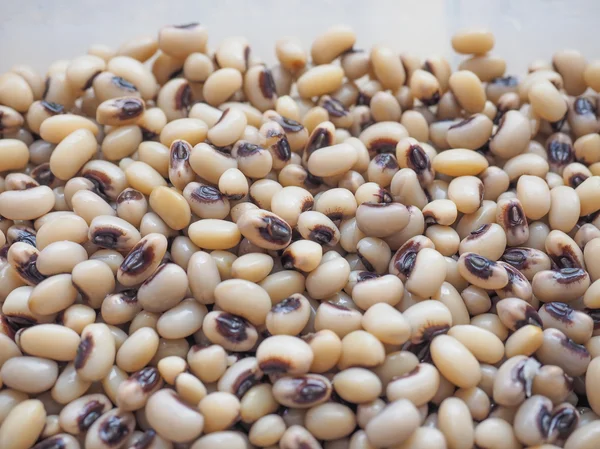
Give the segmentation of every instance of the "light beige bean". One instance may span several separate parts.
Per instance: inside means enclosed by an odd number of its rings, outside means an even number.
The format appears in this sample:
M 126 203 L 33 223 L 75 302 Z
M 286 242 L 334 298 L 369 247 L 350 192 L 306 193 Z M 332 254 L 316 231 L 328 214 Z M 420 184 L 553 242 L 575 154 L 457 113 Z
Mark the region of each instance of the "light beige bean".
M 343 70 L 340 68 L 330 64 L 323 64 L 310 69 L 298 78 L 297 83 L 298 91 L 301 97 L 306 98 L 332 93 L 342 85 L 343 77 Z
M 376 447 L 390 447 L 401 443 L 408 439 L 413 432 L 419 427 L 420 421 L 420 416 L 416 407 L 409 401 L 405 399 L 400 399 L 389 404 L 378 414 L 368 422 L 365 429 L 369 443 Z
M 54 361 L 37 357 L 24 356 L 11 358 L 5 362 L 0 370 L 0 375 L 5 386 L 24 393 L 33 394 L 38 394 L 50 389 L 54 384 L 58 376 L 58 364 Z
M 40 400 L 34 399 L 26 400 L 15 406 L 4 420 L 2 426 L 0 426 L 0 444 L 4 447 L 14 449 L 26 449 L 32 447 L 42 432 L 46 421 L 46 412 L 43 404 Z
M 444 377 L 454 384 L 462 388 L 469 388 L 477 385 L 481 378 L 481 372 L 478 361 L 466 347 L 458 340 L 450 336 L 444 335 L 439 335 L 433 339 L 431 346 L 431 353 L 434 363 Z

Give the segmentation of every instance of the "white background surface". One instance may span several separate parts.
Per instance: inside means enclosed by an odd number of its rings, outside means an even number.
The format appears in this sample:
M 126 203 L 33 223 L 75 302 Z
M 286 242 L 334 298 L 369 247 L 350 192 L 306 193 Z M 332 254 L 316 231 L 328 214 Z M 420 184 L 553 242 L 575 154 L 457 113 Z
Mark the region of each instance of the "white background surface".
M 493 52 L 509 61 L 509 73 L 523 73 L 530 61 L 537 58 L 550 59 L 554 50 L 565 48 L 578 48 L 589 59 L 600 58 L 600 48 L 596 31 L 600 17 L 600 0 L 301 0 L 84 0 L 0 0 L 0 73 L 17 63 L 28 63 L 43 72 L 53 60 L 71 58 L 84 53 L 91 43 L 103 43 L 116 47 L 121 41 L 143 34 L 154 34 L 163 25 L 199 21 L 209 29 L 212 48 L 225 36 L 243 35 L 249 38 L 254 53 L 268 62 L 274 62 L 274 39 L 287 35 L 299 36 L 308 47 L 311 39 L 332 24 L 343 23 L 352 26 L 358 34 L 357 47 L 367 48 L 374 43 L 383 42 L 400 51 L 409 50 L 423 57 L 433 54 L 442 54 L 448 57 L 455 68 L 461 57 L 452 54 L 449 42 L 451 35 L 462 26 L 486 26 L 495 33 L 497 45 Z

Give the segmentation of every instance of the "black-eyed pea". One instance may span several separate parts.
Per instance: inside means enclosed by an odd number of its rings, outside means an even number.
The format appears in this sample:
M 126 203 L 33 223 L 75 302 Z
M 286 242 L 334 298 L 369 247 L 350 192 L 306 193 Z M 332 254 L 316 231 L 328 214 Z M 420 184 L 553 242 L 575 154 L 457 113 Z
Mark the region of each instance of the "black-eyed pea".
M 196 251 L 190 258 L 187 267 L 187 271 L 190 289 L 195 299 L 202 304 L 211 304 L 215 302 L 214 295 L 214 291 L 216 287 L 222 280 L 216 261 L 208 253 L 201 251 Z
M 121 264 L 118 270 L 117 278 L 122 285 L 126 286 L 132 286 L 141 283 L 150 277 L 158 267 L 162 260 L 167 248 L 167 239 L 161 234 L 153 233 L 145 236 L 132 248 Z
M 475 150 L 483 146 L 488 140 L 492 133 L 493 122 L 483 114 L 474 114 L 466 119 L 450 127 L 446 137 L 448 144 L 453 148 L 463 148 Z
M 177 139 L 183 139 L 193 145 L 203 142 L 207 135 L 208 126 L 202 120 L 194 118 L 179 118 L 168 123 L 160 130 L 160 143 L 168 147 Z
M 370 103 L 371 113 L 376 122 L 389 121 L 400 121 L 402 111 L 397 99 L 389 92 L 380 91 L 373 96 Z
M 457 293 L 463 290 L 468 287 L 468 282 L 461 276 L 458 270 L 458 261 L 452 257 L 444 257 L 446 264 L 446 273 L 445 282 L 452 286 L 454 290 L 457 290 Z M 467 313 L 469 312 L 463 307 L 459 307 Z
M 462 108 L 471 113 L 481 112 L 485 106 L 486 96 L 483 86 L 476 74 L 466 70 L 460 70 L 452 74 L 449 79 L 449 86 L 457 101 L 461 106 Z
M 481 207 L 483 199 L 484 187 L 480 179 L 474 176 L 461 176 L 452 180 L 448 187 L 448 198 L 455 203 L 458 211 L 465 214 L 470 214 L 475 212 Z
M 479 287 L 472 285 L 470 285 L 461 292 L 461 296 L 470 315 L 475 316 L 489 311 L 491 307 L 491 301 L 489 296 L 485 290 Z
M 484 185 L 484 200 L 496 201 L 502 193 L 508 190 L 510 182 L 509 176 L 504 170 L 494 166 L 490 166 L 479 175 Z
M 575 190 L 579 198 L 580 204 L 581 205 L 580 214 L 582 216 L 588 215 L 595 212 L 600 209 L 600 202 L 597 201 L 596 197 L 597 193 L 600 188 L 600 176 L 591 176 L 580 184 Z
M 157 326 L 157 322 L 161 314 L 153 312 L 150 312 L 142 310 L 131 320 L 128 331 L 130 334 L 141 328 L 146 327 L 152 328 L 156 330 Z M 117 350 L 124 341 L 116 338 Z
M 72 276 L 69 274 L 58 274 L 47 278 L 37 284 L 34 288 L 29 297 L 28 306 L 32 312 L 43 315 L 50 315 L 62 311 L 74 303 L 77 297 L 77 291 L 72 282 Z
M 138 190 L 127 188 L 121 192 L 117 198 L 117 216 L 127 221 L 136 227 L 139 227 L 142 221 L 143 216 L 148 212 L 148 201 L 142 192 Z
M 128 252 L 138 243 L 141 238 L 139 231 L 132 225 L 123 219 L 109 215 L 101 216 L 94 217 L 90 225 L 88 233 L 90 242 L 102 248 L 118 250 L 124 252 Z
M 402 281 L 397 277 L 391 274 L 380 276 L 370 272 L 364 271 L 357 273 L 356 284 L 352 289 L 351 293 L 354 303 L 361 309 L 366 310 L 375 304 L 384 303 L 394 306 L 401 301 L 404 293 L 404 287 Z M 352 274 L 350 278 L 352 281 Z
M 47 276 L 63 273 L 71 273 L 76 265 L 87 260 L 88 256 L 84 248 L 78 243 L 67 241 L 57 241 L 46 246 L 39 254 L 36 262 L 36 266 L 38 270 L 42 275 Z
M 541 118 L 550 122 L 555 122 L 560 120 L 567 114 L 567 105 L 562 96 L 555 86 L 549 81 L 540 79 L 528 89 L 528 98 L 534 112 Z
M 218 382 L 217 387 L 218 391 L 224 391 L 233 394 L 239 398 L 241 398 L 255 385 L 259 382 L 263 375 L 263 373 L 258 366 L 257 358 L 253 357 L 246 357 L 235 362 L 223 373 Z
M 138 410 L 146 405 L 148 399 L 151 395 L 162 387 L 163 381 L 157 369 L 153 367 L 146 367 L 134 373 L 126 380 L 120 383 L 117 390 L 117 405 L 121 410 L 130 411 Z
M 83 219 L 89 225 L 95 217 L 102 215 L 116 215 L 116 212 L 109 203 L 107 203 L 100 195 L 88 190 L 80 190 L 75 193 L 71 199 L 72 208 L 76 215 Z M 58 226 L 57 222 L 54 226 Z
M 458 291 L 448 282 L 444 282 L 440 287 L 436 293 L 432 295 L 432 299 L 441 302 L 449 311 L 452 318 L 452 324 L 454 325 L 469 324 L 469 313 Z
M 190 223 L 191 217 L 191 210 L 189 204 L 183 196 L 174 189 L 163 186 L 159 186 L 153 189 L 149 199 L 149 203 L 152 208 L 165 222 L 169 227 L 176 230 L 180 230 L 184 228 Z
M 471 325 L 455 325 L 448 331 L 448 335 L 453 337 L 463 344 L 480 362 L 490 364 L 498 363 L 504 356 L 504 346 L 501 340 L 492 333 L 484 329 Z
M 145 415 L 148 423 L 158 434 L 171 441 L 178 442 L 190 441 L 198 437 L 201 433 L 205 424 L 205 419 L 198 409 L 185 402 L 174 392 L 168 389 L 161 389 L 156 392 L 149 398 L 145 408 Z
M 564 333 L 557 329 L 547 328 L 544 332 L 543 343 L 536 353 L 536 357 L 543 363 L 549 365 L 556 365 L 560 367 L 570 376 L 578 376 L 584 373 L 591 359 L 591 357 L 585 346 L 576 343 L 565 335 Z
M 498 317 L 498 316 L 492 313 L 486 313 L 472 318 L 470 324 L 482 328 L 491 332 L 497 336 L 501 341 L 505 341 L 508 337 L 509 332 L 507 328 Z
M 387 398 L 391 401 L 395 401 L 401 399 L 407 399 L 417 406 L 425 404 L 434 398 L 440 384 L 440 376 L 438 371 L 432 364 L 422 363 L 409 372 L 396 376 L 387 384 L 386 391 Z
M 221 311 L 212 311 L 207 314 L 203 321 L 202 329 L 210 341 L 230 351 L 239 352 L 249 351 L 257 343 L 258 335 L 255 327 L 243 318 Z
M 600 276 L 600 271 L 596 262 L 597 256 L 595 255 L 599 253 L 596 252 L 600 245 L 600 239 L 593 239 L 585 246 L 584 251 L 584 260 L 586 264 L 587 269 L 592 281 L 595 282 Z
M 165 382 L 174 386 L 177 376 L 187 370 L 187 364 L 185 360 L 181 357 L 174 355 L 170 355 L 172 356 L 167 356 L 160 359 L 157 364 L 158 373 L 160 378 L 164 379 Z
M 463 149 L 453 149 L 439 153 L 433 160 L 432 164 L 433 168 L 436 172 L 455 177 L 470 176 L 476 176 L 483 172 L 489 165 L 485 157 L 475 151 Z
M 280 416 L 276 414 L 270 414 L 262 417 L 255 421 L 251 428 L 250 428 L 248 436 L 250 443 L 262 447 L 266 447 L 276 445 L 280 440 L 286 429 L 286 424 Z
M 350 267 L 348 263 L 345 259 L 340 257 L 324 262 L 322 260 L 320 265 L 314 270 L 310 272 L 306 279 L 306 289 L 310 296 L 315 299 L 325 299 L 338 292 L 346 285 L 350 271 Z
M 561 174 L 566 166 L 574 161 L 574 155 L 573 142 L 569 135 L 561 132 L 557 132 L 549 136 L 545 143 L 548 161 L 551 171 Z
M 253 423 L 262 417 L 274 412 L 279 408 L 279 404 L 276 400 L 272 391 L 272 386 L 268 384 L 260 384 L 252 387 L 245 393 L 240 402 L 240 408 L 239 415 L 242 421 L 247 424 L 251 424 Z
M 425 233 L 426 236 L 431 239 L 435 246 L 437 251 L 444 256 L 452 256 L 458 251 L 460 239 L 456 231 L 450 226 L 433 225 L 428 227 Z
M 473 354 L 457 339 L 448 335 L 438 335 L 432 341 L 430 346 L 431 356 L 435 365 L 442 375 L 451 382 L 461 388 L 469 388 L 477 385 L 481 378 L 481 372 L 479 363 Z
M 543 342 L 543 332 L 540 327 L 533 325 L 525 325 L 512 334 L 505 342 L 505 352 L 507 359 L 518 355 L 531 356 L 540 348 Z
M 396 122 L 387 121 L 385 122 L 380 122 L 366 128 L 360 132 L 359 139 L 366 147 L 371 157 L 379 153 L 394 153 L 397 143 L 404 138 L 409 137 L 407 129 L 402 125 Z
M 55 197 L 53 191 L 47 186 L 40 186 L 25 190 L 3 191 L 0 195 L 0 214 L 7 219 L 18 220 L 34 220 L 51 211 L 54 206 L 55 202 Z
M 303 409 L 313 407 L 329 400 L 332 392 L 332 387 L 331 383 L 326 377 L 316 374 L 305 374 L 305 375 L 290 377 L 283 377 L 277 380 L 273 385 L 272 393 L 276 401 L 284 406 Z
M 59 418 L 59 424 L 63 430 L 73 435 L 77 435 L 88 430 L 95 421 L 105 412 L 111 409 L 113 406 L 109 399 L 104 394 L 90 394 L 81 397 L 69 403 L 60 411 Z
M 295 269 L 307 272 L 311 272 L 319 266 L 322 256 L 322 249 L 321 245 L 310 240 L 300 240 L 293 243 L 285 249 L 281 257 L 283 268 L 288 269 Z
M 140 306 L 150 312 L 164 312 L 175 306 L 184 298 L 188 288 L 188 280 L 185 270 L 178 265 L 171 263 L 162 264 L 151 274 L 151 276 L 144 281 L 137 291 L 137 300 Z
M 47 415 L 44 405 L 39 399 L 29 399 L 21 402 L 13 407 L 7 415 L 0 430 L 0 444 L 8 448 L 23 449 L 33 447 L 36 441 L 42 434 L 46 423 Z
M 185 401 L 191 404 L 198 404 L 207 394 L 207 390 L 203 383 L 196 377 L 189 373 L 185 372 L 178 375 L 175 379 L 175 388 L 177 392 L 182 398 Z
M 336 440 L 348 436 L 354 429 L 356 425 L 356 418 L 353 411 L 345 405 L 331 402 L 318 405 L 312 408 L 306 413 L 304 425 L 308 431 L 318 439 L 327 441 Z
M 102 301 L 108 294 L 114 290 L 115 284 L 115 277 L 109 265 L 99 260 L 90 260 L 79 263 L 72 269 L 72 283 L 84 300 L 93 308 L 100 308 Z
M 70 361 L 75 358 L 80 339 L 76 332 L 66 327 L 54 324 L 41 324 L 26 329 L 21 332 L 18 340 L 20 348 L 28 354 L 37 357 L 41 357 L 53 360 L 62 361 Z
M 259 344 L 256 354 L 260 369 L 267 374 L 279 373 L 292 375 L 303 374 L 308 372 L 313 359 L 313 354 L 309 345 L 301 339 L 286 335 L 278 335 L 269 337 Z
M 187 355 L 187 360 L 190 371 L 203 382 L 208 383 L 214 382 L 221 378 L 227 367 L 227 354 L 221 345 L 211 345 L 206 347 L 193 346 Z
M 402 443 L 409 438 L 418 427 L 421 421 L 418 409 L 408 400 L 404 399 L 400 399 L 389 404 L 367 423 L 365 430 L 369 443 L 377 448 L 394 446 Z
M 592 176 L 591 171 L 583 164 L 577 162 L 573 162 L 565 167 L 563 171 L 563 184 L 576 188 L 584 181 L 588 178 Z
M 457 449 L 464 449 L 473 446 L 474 436 L 471 412 L 467 404 L 459 398 L 453 397 L 444 400 L 440 405 L 438 412 L 438 427 L 445 437 L 449 447 Z
M 600 230 L 594 225 L 590 223 L 586 223 L 578 229 L 573 238 L 576 244 L 581 248 L 585 248 L 587 244 L 594 239 L 600 237 Z
M 189 227 L 188 234 L 193 243 L 202 248 L 209 249 L 228 249 L 237 245 L 241 238 L 240 232 L 235 223 L 229 223 L 224 220 L 212 219 L 202 219 L 192 223 Z
M 9 358 L 3 364 L 0 373 L 4 386 L 28 394 L 38 394 L 50 389 L 56 382 L 58 375 L 58 366 L 55 361 L 37 357 L 25 356 Z
M 222 431 L 218 432 L 215 432 L 205 435 L 194 442 L 190 449 L 208 449 L 221 446 L 225 446 L 232 449 L 242 449 L 247 448 L 247 441 L 245 437 L 241 432 L 231 431 Z M 301 429 L 304 430 L 306 435 L 311 436 L 305 429 Z M 308 446 L 311 448 L 317 448 L 317 446 Z M 294 442 L 295 435 L 292 440 Z
M 493 390 L 493 401 L 501 405 L 508 406 L 513 406 L 518 405 L 524 401 L 526 397 L 531 396 L 534 379 L 539 371 L 541 366 L 535 359 L 520 355 L 512 357 L 502 364 L 497 373 L 494 381 Z
M 370 237 L 387 237 L 405 228 L 409 220 L 409 216 L 408 209 L 403 204 L 397 203 L 363 203 L 357 208 L 356 215 L 357 224 L 360 230 Z
M 540 301 L 545 302 L 561 301 L 566 302 L 572 301 L 583 295 L 590 285 L 590 278 L 587 272 L 580 268 L 572 267 L 574 268 L 564 268 L 556 270 L 546 270 L 536 273 L 531 283 L 533 289 L 533 293 Z
M 458 53 L 463 54 L 467 54 L 482 55 L 490 51 L 494 47 L 495 41 L 494 35 L 489 31 L 485 29 L 471 28 L 461 29 L 453 35 L 451 41 L 453 49 Z
M 390 184 L 393 177 L 399 170 L 398 164 L 393 154 L 381 153 L 374 157 L 369 164 L 366 175 L 368 180 L 376 183 L 382 187 L 387 188 Z
M 459 248 L 459 255 L 470 251 L 493 261 L 497 261 L 503 254 L 506 247 L 506 235 L 501 226 L 495 223 L 485 224 L 471 232 L 466 238 L 461 241 Z
M 231 274 L 233 278 L 244 279 L 248 281 L 257 283 L 263 280 L 270 273 L 273 268 L 273 258 L 267 254 L 255 253 L 249 253 L 237 258 L 233 263 L 231 267 Z
M 117 352 L 116 359 L 117 366 L 127 372 L 133 372 L 138 371 L 148 364 L 157 352 L 159 344 L 159 339 L 158 335 L 154 329 L 148 327 L 144 327 L 137 330 L 129 336 L 125 342 L 121 346 Z
M 266 325 L 267 329 L 271 335 L 298 335 L 307 324 L 310 317 L 310 305 L 307 299 L 301 294 L 294 293 L 294 294 L 273 306 L 266 316 Z
M 342 340 L 342 351 L 340 359 L 338 362 L 338 369 L 344 369 L 349 368 L 354 366 L 373 367 L 381 364 L 385 358 L 385 351 L 382 343 L 376 337 L 369 333 L 361 330 L 356 330 L 346 335 Z
M 311 58 L 315 64 L 326 64 L 331 62 L 344 53 L 352 48 L 356 41 L 356 36 L 354 32 L 350 27 L 342 25 L 337 25 L 331 27 L 325 32 L 318 36 L 313 42 L 311 48 Z
M 311 334 L 309 334 L 303 337 L 312 349 L 314 357 L 310 369 L 311 372 L 320 373 L 328 371 L 336 365 L 341 355 L 342 347 L 340 337 L 334 332 L 328 329 L 324 329 Z
M 391 48 L 380 46 L 374 46 L 371 50 L 371 65 L 375 75 L 382 84 L 384 88 L 393 90 L 403 85 L 406 79 L 406 74 L 400 58 L 395 54 Z M 411 80 L 415 77 L 413 76 Z
M 242 279 L 232 279 L 221 282 L 216 288 L 214 292 L 216 303 L 221 309 L 229 313 L 238 315 L 248 320 L 254 325 L 262 325 L 271 307 L 271 300 L 268 293 L 262 287 L 252 282 Z
M 391 258 L 391 250 L 388 244 L 384 241 L 375 237 L 365 237 L 358 241 L 356 248 L 357 254 L 360 260 L 367 270 L 375 272 L 379 274 L 384 274 L 387 270 L 389 262 Z

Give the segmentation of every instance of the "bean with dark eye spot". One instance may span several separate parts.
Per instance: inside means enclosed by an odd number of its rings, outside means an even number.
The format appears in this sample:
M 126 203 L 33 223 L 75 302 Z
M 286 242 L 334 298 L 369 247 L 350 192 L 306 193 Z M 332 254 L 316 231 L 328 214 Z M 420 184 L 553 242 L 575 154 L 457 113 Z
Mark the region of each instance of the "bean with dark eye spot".
M 171 144 L 169 156 L 169 179 L 173 185 L 180 190 L 184 189 L 186 185 L 194 180 L 196 176 L 191 167 L 189 161 L 190 155 L 193 147 L 185 140 L 176 140 Z
M 502 324 L 512 331 L 516 331 L 522 327 L 529 325 L 534 325 L 538 327 L 543 327 L 543 322 L 535 308 L 525 301 L 518 298 L 506 298 L 497 302 L 496 305 L 497 314 Z
M 310 157 L 316 150 L 330 146 L 335 143 L 335 126 L 330 122 L 324 122 L 315 127 L 310 135 L 305 147 L 303 154 L 303 160 L 305 164 Z
M 215 344 L 220 345 L 228 351 L 242 352 L 250 350 L 256 343 L 258 336 L 256 329 L 247 321 L 241 317 L 221 311 L 214 311 L 207 314 L 204 319 L 202 329 L 209 341 Z
M 16 270 L 18 276 L 28 285 L 36 285 L 43 281 L 46 277 L 37 270 L 36 262 L 40 252 L 35 247 L 24 242 L 15 242 L 8 248 L 7 259 L 8 263 Z
M 543 322 L 545 328 L 555 328 L 561 330 L 568 337 L 579 344 L 585 344 L 591 337 L 594 330 L 594 320 L 587 314 L 583 311 L 575 310 L 566 303 L 558 302 L 551 302 L 543 305 L 538 312 L 540 317 Z
M 557 329 L 549 328 L 544 330 L 544 336 L 542 345 L 536 352 L 536 358 L 545 365 L 554 365 L 558 366 L 564 370 L 566 374 L 575 377 L 584 374 L 591 360 L 591 356 L 585 346 L 576 343 L 565 335 L 563 332 Z
M 262 248 L 276 250 L 282 249 L 288 246 L 291 241 L 292 235 L 291 227 L 280 217 L 270 212 L 260 209 L 255 209 L 246 211 L 238 220 L 237 225 L 241 234 L 253 243 Z
M 94 422 L 88 431 L 85 440 L 85 446 L 89 448 L 117 447 L 121 447 L 133 431 L 136 423 L 134 415 L 130 412 L 126 412 L 118 408 L 116 408 L 104 414 Z
M 110 249 L 115 249 L 119 251 L 128 252 L 140 241 L 141 236 L 138 230 L 128 222 L 120 218 L 110 216 L 100 215 L 92 220 L 89 229 L 89 237 L 91 242 L 103 248 Z
M 518 247 L 506 249 L 500 259 L 501 260 L 511 265 L 523 273 L 527 279 L 531 281 L 533 277 L 538 271 L 547 270 L 551 268 L 551 260 L 544 252 L 532 248 Z
M 501 199 L 497 202 L 496 215 L 496 221 L 505 231 L 507 235 L 507 242 L 508 246 L 516 246 L 524 244 L 529 237 L 529 228 L 522 204 L 518 199 L 513 198 L 511 199 Z
M 590 284 L 590 278 L 588 273 L 584 270 L 580 268 L 564 268 L 557 270 L 544 270 L 536 273 L 532 281 L 533 293 L 541 302 L 551 302 L 558 301 L 567 302 L 572 301 L 583 295 L 586 291 Z
M 78 375 L 83 379 L 91 381 L 97 381 L 103 379 L 111 369 L 114 362 L 116 353 L 115 342 L 109 327 L 103 323 L 93 323 L 86 326 L 83 330 L 81 336 L 81 341 L 79 345 L 74 363 Z
M 41 185 L 52 186 L 56 179 L 50 168 L 50 163 L 43 163 L 34 168 L 30 173 L 33 178 Z
M 271 335 L 298 335 L 306 326 L 310 318 L 311 312 L 311 306 L 307 298 L 297 292 L 288 297 L 271 308 L 266 317 L 266 325 L 267 329 Z
M 557 441 L 566 439 L 577 426 L 579 419 L 579 414 L 573 405 L 566 403 L 558 405 L 554 408 L 551 400 L 543 396 L 535 395 L 525 401 L 519 408 L 515 416 L 515 434 L 522 443 L 531 446 L 547 443 L 551 444 Z
M 600 129 L 600 123 L 596 117 L 597 109 L 592 99 L 583 96 L 575 99 L 574 103 L 569 108 L 567 115 L 567 120 L 572 131 L 576 137 L 598 132 Z
M 7 240 L 10 245 L 14 243 L 21 242 L 28 244 L 36 248 L 36 231 L 33 229 L 23 225 L 12 225 L 6 233 Z
M 44 439 L 30 449 L 76 449 L 80 447 L 79 442 L 71 435 L 65 433 L 61 433 Z
M 99 417 L 114 406 L 104 394 L 89 394 L 76 399 L 65 406 L 61 411 L 59 415 L 59 422 L 62 429 L 74 435 L 86 432 Z
M 133 96 L 131 97 L 123 97 L 106 100 L 99 105 L 96 111 L 96 118 L 97 122 L 104 125 L 121 126 L 136 123 L 145 111 L 145 104 L 142 99 Z
M 545 248 L 548 255 L 553 263 L 553 268 L 580 268 L 585 269 L 585 265 L 583 253 L 574 240 L 565 233 L 558 230 L 552 230 L 545 239 Z
M 508 407 L 517 406 L 522 403 L 525 399 L 531 396 L 533 382 L 537 373 L 539 372 L 541 365 L 536 359 L 520 355 L 510 358 L 501 365 L 496 374 L 493 386 L 493 399 L 495 403 Z
M 546 145 L 545 144 L 551 171 L 561 174 L 565 166 L 573 162 L 575 157 L 571 138 L 567 134 L 561 133 L 556 133 L 547 138 Z
M 276 381 L 273 386 L 273 394 L 278 403 L 284 406 L 296 408 L 310 408 L 314 406 L 328 401 L 332 393 L 332 387 L 331 383 L 326 377 L 316 374 L 305 374 L 307 375 L 292 377 L 284 377 Z
M 163 384 L 163 380 L 160 375 L 157 368 L 153 367 L 146 367 L 132 374 L 129 379 L 122 382 L 118 387 L 116 397 L 116 401 L 120 409 L 127 411 L 131 411 L 139 409 L 145 406 L 147 401 L 151 394 L 161 388 Z
M 458 263 L 458 269 L 460 274 L 470 283 L 482 288 L 487 289 L 499 290 L 503 288 L 507 285 L 509 280 L 507 271 L 504 267 L 493 261 L 482 256 L 472 253 L 463 253 L 460 257 Z
M 140 283 L 147 279 L 151 275 L 161 262 L 165 254 L 167 247 L 167 240 L 164 235 L 156 233 L 152 233 L 145 236 L 134 245 L 119 267 L 117 274 L 117 278 L 122 285 L 129 287 Z

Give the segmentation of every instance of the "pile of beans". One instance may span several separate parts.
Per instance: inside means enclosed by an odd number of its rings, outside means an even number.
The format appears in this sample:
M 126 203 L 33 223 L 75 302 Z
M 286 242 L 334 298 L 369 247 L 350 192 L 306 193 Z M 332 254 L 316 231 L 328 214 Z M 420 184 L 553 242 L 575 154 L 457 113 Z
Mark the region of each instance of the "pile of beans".
M 596 449 L 600 447 L 600 127 L 598 113 L 600 66 L 573 50 L 557 51 L 551 61 L 534 61 L 524 76 L 506 75 L 506 61 L 492 54 L 494 35 L 482 29 L 462 30 L 452 37 L 453 50 L 467 56 L 455 72 L 442 56 L 422 58 L 378 45 L 367 51 L 355 48 L 356 34 L 346 26 L 334 26 L 314 40 L 309 53 L 296 38 L 282 38 L 274 44 L 278 64 L 270 68 L 255 56 L 246 38 L 233 36 L 209 48 L 207 29 L 195 23 L 161 28 L 157 36 L 131 39 L 116 50 L 98 44 L 74 60 L 54 62 L 44 78 L 23 64 L 0 76 L 0 443 L 1 449 L 473 449 Z

